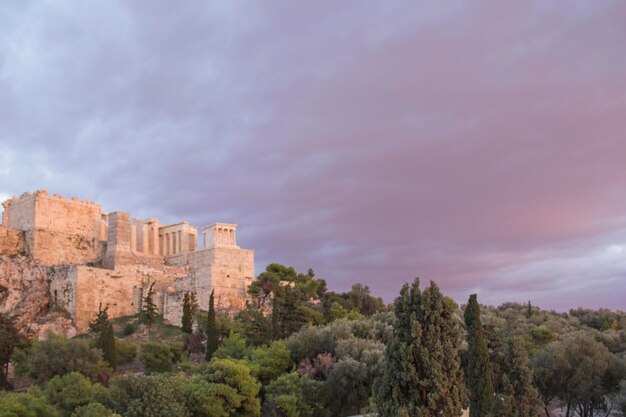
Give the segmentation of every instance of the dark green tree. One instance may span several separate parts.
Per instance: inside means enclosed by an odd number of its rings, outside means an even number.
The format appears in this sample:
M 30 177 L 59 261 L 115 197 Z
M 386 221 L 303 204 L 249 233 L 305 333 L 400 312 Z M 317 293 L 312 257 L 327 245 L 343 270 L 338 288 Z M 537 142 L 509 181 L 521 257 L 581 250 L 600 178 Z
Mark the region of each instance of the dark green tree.
M 191 334 L 193 331 L 193 317 L 195 312 L 194 307 L 192 303 L 192 296 L 190 292 L 185 292 L 183 302 L 182 330 L 185 334 Z
M 493 410 L 493 417 L 536 417 L 541 409 L 541 402 L 538 392 L 533 383 L 533 375 L 526 349 L 517 338 L 510 337 L 500 346 L 496 354 L 501 372 L 500 376 L 496 382 L 496 397 Z
M 489 352 L 480 317 L 480 307 L 477 301 L 477 294 L 471 294 L 464 315 L 464 320 L 467 327 L 467 340 L 468 344 L 467 361 L 467 372 L 466 376 L 470 402 L 470 417 L 487 417 L 491 415 L 491 410 L 493 405 L 494 397 L 493 375 L 489 361 Z
M 159 315 L 159 312 L 153 299 L 154 297 L 154 292 L 153 288 L 155 283 L 153 282 L 150 286 L 146 295 L 143 299 L 142 310 L 140 314 L 140 318 L 143 323 L 147 325 L 153 324 L 157 319 Z
M 210 361 L 213 354 L 218 348 L 218 331 L 216 323 L 216 318 L 214 302 L 214 290 L 212 290 L 209 300 L 209 307 L 207 317 L 207 321 L 206 334 L 207 338 L 206 357 L 205 355 L 207 361 Z
M 89 323 L 89 328 L 91 332 L 97 335 L 101 334 L 101 333 L 104 328 L 109 322 L 108 310 L 108 306 L 102 309 L 102 303 L 100 303 L 98 312 L 94 321 Z
M 0 389 L 11 388 L 7 379 L 8 373 L 8 368 L 11 356 L 16 347 L 18 347 L 21 341 L 21 338 L 15 326 L 13 319 L 6 314 L 0 313 Z
M 117 370 L 117 347 L 112 324 L 109 322 L 104 325 L 104 326 L 101 332 L 100 337 L 100 346 L 102 350 L 103 354 L 103 358 L 109 365 L 112 370 Z
M 90 331 L 96 334 L 95 336 L 93 345 L 101 350 L 103 354 L 103 358 L 109 365 L 112 370 L 116 370 L 117 366 L 117 358 L 116 343 L 113 328 L 108 315 L 108 307 L 102 308 L 101 302 L 99 305 L 99 310 L 94 321 L 90 322 Z
M 454 316 L 456 306 L 451 300 L 444 297 L 434 282 L 422 293 L 419 288 L 419 278 L 411 286 L 405 284 L 394 304 L 396 322 L 393 335 L 387 345 L 385 368 L 382 377 L 376 381 L 374 391 L 379 417 L 425 417 L 461 415 L 463 406 L 467 401 L 458 348 L 460 344 L 460 330 Z

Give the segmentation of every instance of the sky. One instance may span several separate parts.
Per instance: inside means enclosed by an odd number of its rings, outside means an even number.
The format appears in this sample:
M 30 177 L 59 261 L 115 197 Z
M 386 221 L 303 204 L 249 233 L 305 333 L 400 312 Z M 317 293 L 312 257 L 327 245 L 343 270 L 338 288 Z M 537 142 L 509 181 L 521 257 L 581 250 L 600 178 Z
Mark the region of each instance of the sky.
M 359 281 L 390 303 L 403 283 L 419 276 L 426 285 L 431 279 L 461 304 L 474 292 L 485 305 L 513 301 L 559 310 L 582 306 L 626 310 L 626 1 L 602 1 L 303 1 L 151 2 L 89 1 L 74 2 L 9 0 L 0 2 L 0 200 L 38 189 L 99 202 L 105 211 L 127 211 L 137 218 L 157 216 L 163 224 L 186 220 L 199 227 L 218 221 L 238 224 L 238 244 L 255 250 L 256 272 L 275 261 L 306 271 L 311 266 L 332 290 L 344 291 Z

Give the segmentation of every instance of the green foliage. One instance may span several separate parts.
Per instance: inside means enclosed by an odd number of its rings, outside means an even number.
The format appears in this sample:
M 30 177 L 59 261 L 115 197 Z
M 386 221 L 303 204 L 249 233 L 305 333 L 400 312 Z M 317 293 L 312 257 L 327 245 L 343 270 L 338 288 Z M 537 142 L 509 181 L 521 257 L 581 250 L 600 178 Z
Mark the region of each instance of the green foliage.
M 253 346 L 260 346 L 268 343 L 271 339 L 271 321 L 264 315 L 262 311 L 249 304 L 247 304 L 246 308 L 239 312 L 236 319 L 242 324 L 242 332 L 249 344 Z
M 16 373 L 20 375 L 28 375 L 36 384 L 42 384 L 49 380 L 56 375 L 62 376 L 71 372 L 80 372 L 92 381 L 96 381 L 100 373 L 109 370 L 107 364 L 103 361 L 101 351 L 90 346 L 88 340 L 69 339 L 49 333 L 46 340 L 33 342 L 29 350 L 17 350 L 14 355 Z
M 486 339 L 483 333 L 483 329 L 480 317 L 480 307 L 477 301 L 477 294 L 471 294 L 464 315 L 464 319 L 467 329 L 467 337 L 468 347 L 467 358 L 468 362 L 466 374 L 468 391 L 470 402 L 470 417 L 487 417 L 491 415 L 491 411 L 493 404 L 494 394 L 493 377 L 489 360 L 489 353 Z
M 444 298 L 436 284 L 432 282 L 429 288 L 421 292 L 419 288 L 419 281 L 417 278 L 411 287 L 404 286 L 394 304 L 396 319 L 393 338 L 387 346 L 386 355 L 386 366 L 382 377 L 377 380 L 375 388 L 376 405 L 380 417 L 421 417 L 461 415 L 466 399 L 458 349 L 460 342 L 460 331 L 454 319 L 454 310 Z
M 325 281 L 313 278 L 314 274 L 310 269 L 307 274 L 298 274 L 293 267 L 288 267 L 272 262 L 257 278 L 249 287 L 249 294 L 255 299 L 261 311 L 271 302 L 272 313 L 270 319 L 273 338 L 278 339 L 286 337 L 308 324 L 320 324 L 324 322 L 324 316 L 312 307 L 310 301 L 318 299 L 320 295 L 320 288 L 325 287 Z
M 246 346 L 246 341 L 244 337 L 238 333 L 231 333 L 229 337 L 225 339 L 220 347 L 214 353 L 213 357 L 221 359 L 231 358 L 232 359 L 243 359 L 249 355 L 250 351 Z
M 562 340 L 553 343 L 534 357 L 533 362 L 535 382 L 543 401 L 546 405 L 556 398 L 561 399 L 569 408 L 575 408 L 581 417 L 587 417 L 592 415 L 593 410 L 608 412 L 607 397 L 616 394 L 619 389 L 619 381 L 626 378 L 626 364 L 614 355 L 602 344 L 596 341 L 589 332 L 577 332 L 567 336 Z
M 139 358 L 147 372 L 153 373 L 154 372 L 169 372 L 171 371 L 176 360 L 176 356 L 169 345 L 156 342 L 146 342 L 141 347 Z
M 0 312 L 0 389 L 10 389 L 11 387 L 7 379 L 8 373 L 8 368 L 12 353 L 21 344 L 21 338 L 18 331 L 15 327 L 13 319 L 6 314 Z
M 105 407 L 99 403 L 90 403 L 90 404 L 83 406 L 77 408 L 71 417 L 122 417 L 118 414 L 115 414 L 109 409 Z
M 119 365 L 122 365 L 130 363 L 134 361 L 137 355 L 137 345 L 130 341 L 120 340 L 116 340 L 117 361 Z
M 254 375 L 264 386 L 284 373 L 292 369 L 294 364 L 291 358 L 291 355 L 284 341 L 274 341 L 268 346 L 258 347 L 251 351 L 248 356 L 248 363 Z
M 136 325 L 132 323 L 129 322 L 125 324 L 123 328 L 122 333 L 125 336 L 129 336 L 133 334 L 137 329 Z
M 260 416 L 260 401 L 258 396 L 261 385 L 251 374 L 250 370 L 246 365 L 241 362 L 228 359 L 216 359 L 210 361 L 205 380 L 210 383 L 222 385 L 232 388 L 236 391 L 235 401 L 229 403 L 235 406 L 230 416 L 252 417 Z
M 159 317 L 159 312 L 153 299 L 154 297 L 154 292 L 153 288 L 155 283 L 153 282 L 150 286 L 146 295 L 143 299 L 142 305 L 142 309 L 140 313 L 140 318 L 141 322 L 147 325 L 150 325 L 157 321 Z
M 103 309 L 102 307 L 102 303 L 100 303 L 98 312 L 94 321 L 90 322 L 89 325 L 90 332 L 91 332 L 97 335 L 101 334 L 106 325 L 108 325 L 109 321 L 108 310 L 108 306 Z
M 103 354 L 103 359 L 108 363 L 109 367 L 113 370 L 117 370 L 117 349 L 116 342 L 112 325 L 109 321 L 103 327 L 101 331 L 100 337 L 100 341 L 101 347 Z
M 233 415 L 241 405 L 242 400 L 236 389 L 228 385 L 211 383 L 201 378 L 194 378 L 190 383 L 185 386 L 184 394 L 186 406 L 192 417 L 229 417 Z
M 193 330 L 193 320 L 195 308 L 192 302 L 192 293 L 188 291 L 184 295 L 183 304 L 182 327 L 182 331 L 187 334 L 191 334 Z
M 46 385 L 44 391 L 45 395 L 49 402 L 58 408 L 61 412 L 63 416 L 69 417 L 78 407 L 87 405 L 93 401 L 97 395 L 105 390 L 102 386 L 94 384 L 83 375 L 77 372 L 72 372 L 61 377 L 57 376 L 53 377 Z
M 19 393 L 14 393 L 0 392 L 0 417 L 61 417 L 61 415 L 55 407 L 51 405 L 38 387 L 31 387 L 27 392 Z
M 182 376 L 156 375 L 142 376 L 127 374 L 111 379 L 108 398 L 103 404 L 115 412 L 126 417 L 188 417 L 189 413 L 185 405 L 184 389 L 187 379 Z
M 305 385 L 302 379 L 295 371 L 281 376 L 270 383 L 266 388 L 265 407 L 271 417 L 311 417 L 313 410 L 307 402 L 305 392 Z
M 218 348 L 218 332 L 216 324 L 216 318 L 214 302 L 214 290 L 212 290 L 209 300 L 209 306 L 207 315 L 206 336 L 207 338 L 206 353 L 205 357 L 207 361 L 210 361 L 213 355 Z

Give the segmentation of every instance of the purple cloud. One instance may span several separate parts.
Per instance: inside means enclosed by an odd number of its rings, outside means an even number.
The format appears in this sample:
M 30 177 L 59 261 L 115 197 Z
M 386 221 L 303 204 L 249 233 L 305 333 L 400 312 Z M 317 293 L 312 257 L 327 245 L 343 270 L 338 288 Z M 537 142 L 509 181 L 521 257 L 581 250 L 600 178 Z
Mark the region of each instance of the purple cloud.
M 545 307 L 564 309 L 580 305 L 624 308 L 626 265 L 620 248 L 626 247 L 626 169 L 626 58 L 620 46 L 626 42 L 626 5 L 618 1 L 602 3 L 572 2 L 509 4 L 482 2 L 359 4 L 271 2 L 255 5 L 233 2 L 222 5 L 151 3 L 150 8 L 122 2 L 87 2 L 72 8 L 35 2 L 5 3 L 0 11 L 0 197 L 40 188 L 101 202 L 106 210 L 127 210 L 138 216 L 158 216 L 164 223 L 186 219 L 199 226 L 216 220 L 240 223 L 239 244 L 257 249 L 257 270 L 274 260 L 305 270 L 311 265 L 335 289 L 344 290 L 359 280 L 390 301 L 403 283 L 417 276 L 436 281 L 461 303 L 476 290 L 485 303 L 532 300 Z

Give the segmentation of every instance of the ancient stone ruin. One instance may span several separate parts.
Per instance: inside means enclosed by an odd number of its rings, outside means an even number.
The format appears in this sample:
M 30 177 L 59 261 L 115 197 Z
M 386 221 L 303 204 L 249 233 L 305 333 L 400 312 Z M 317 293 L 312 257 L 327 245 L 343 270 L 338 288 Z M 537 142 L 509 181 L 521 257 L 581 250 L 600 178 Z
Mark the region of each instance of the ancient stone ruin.
M 181 320 L 183 294 L 187 291 L 195 292 L 200 308 L 207 309 L 210 291 L 215 290 L 215 302 L 218 309 L 236 311 L 245 305 L 247 288 L 254 278 L 254 251 L 237 247 L 235 224 L 216 223 L 198 229 L 185 222 L 162 226 L 157 219 L 135 219 L 125 212 L 104 213 L 98 204 L 73 198 L 69 199 L 41 190 L 5 201 L 0 230 L 0 312 L 9 312 L 23 324 L 54 307 L 68 312 L 78 332 L 86 330 L 98 311 L 99 305 L 107 306 L 110 317 L 130 315 L 141 311 L 143 299 L 150 285 L 154 283 L 155 301 L 166 321 L 179 325 Z M 40 287 L 38 295 L 28 294 L 29 288 L 37 285 L 47 291 L 47 306 L 27 297 L 42 297 Z M 41 276 L 44 283 L 25 284 L 25 277 Z

